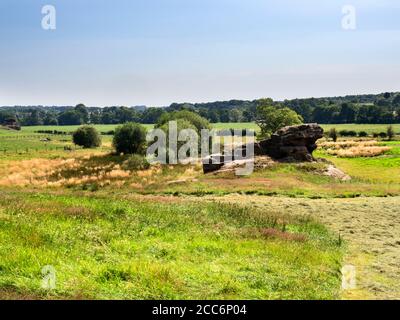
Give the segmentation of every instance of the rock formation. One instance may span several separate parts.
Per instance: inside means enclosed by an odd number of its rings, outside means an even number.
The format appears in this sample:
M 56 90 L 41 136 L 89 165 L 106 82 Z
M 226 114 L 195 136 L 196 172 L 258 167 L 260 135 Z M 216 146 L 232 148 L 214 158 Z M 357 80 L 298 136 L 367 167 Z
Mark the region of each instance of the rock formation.
M 317 124 L 304 124 L 302 125 L 285 127 L 272 134 L 271 138 L 266 140 L 261 141 L 255 144 L 255 155 L 267 155 L 275 159 L 289 161 L 306 161 L 310 162 L 314 160 L 312 153 L 317 148 L 316 141 L 323 137 L 323 129 Z
M 311 162 L 315 160 L 312 155 L 313 151 L 317 148 L 316 141 L 323 137 L 323 129 L 317 124 L 305 124 L 301 125 L 284 127 L 273 134 L 270 139 L 260 141 L 254 144 L 254 156 L 268 156 L 276 160 L 290 162 Z M 204 173 L 214 172 L 221 169 L 225 163 L 224 155 L 219 154 L 217 155 L 212 155 L 203 161 L 203 169 Z M 237 149 L 241 149 L 241 153 L 245 156 L 246 145 L 242 145 Z

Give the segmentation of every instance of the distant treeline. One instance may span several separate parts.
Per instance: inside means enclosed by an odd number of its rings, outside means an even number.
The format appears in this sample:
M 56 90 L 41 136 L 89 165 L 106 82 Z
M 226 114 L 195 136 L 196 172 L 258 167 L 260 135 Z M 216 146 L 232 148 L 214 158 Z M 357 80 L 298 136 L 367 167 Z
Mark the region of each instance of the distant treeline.
M 0 124 L 7 119 L 14 118 L 23 126 L 51 125 L 78 125 L 87 123 L 98 124 L 119 124 L 129 122 L 136 122 L 146 124 L 154 124 L 165 113 L 177 110 L 186 109 L 193 110 L 213 123 L 221 122 L 225 123 L 236 122 L 252 122 L 256 120 L 256 108 L 259 100 L 248 101 L 238 100 L 195 104 L 187 103 L 175 103 L 167 107 L 147 107 L 143 106 L 131 107 L 118 106 L 101 108 L 97 107 L 87 107 L 82 104 L 72 107 L 65 106 L 61 107 L 27 106 L 0 107 Z M 271 102 L 275 107 L 284 106 L 289 107 L 302 116 L 305 122 L 315 122 L 323 124 L 342 124 L 346 123 L 383 124 L 400 123 L 400 93 L 383 93 L 376 95 L 359 95 L 338 97 L 299 99 Z

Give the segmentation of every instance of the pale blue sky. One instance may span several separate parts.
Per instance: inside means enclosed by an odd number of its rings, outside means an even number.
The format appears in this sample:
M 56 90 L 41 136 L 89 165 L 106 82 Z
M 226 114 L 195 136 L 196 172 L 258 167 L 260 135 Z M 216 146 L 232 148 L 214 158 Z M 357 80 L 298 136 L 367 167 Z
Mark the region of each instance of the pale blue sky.
M 128 0 L 0 0 L 0 105 L 71 105 L 82 102 L 88 105 L 167 105 L 173 102 L 199 102 L 232 99 L 253 99 L 270 96 L 275 99 L 400 91 L 400 1 L 396 0 Z M 45 32 L 41 27 L 42 5 L 53 4 L 57 10 L 57 30 Z M 355 5 L 357 12 L 357 29 L 352 31 L 341 29 L 342 7 L 347 4 Z

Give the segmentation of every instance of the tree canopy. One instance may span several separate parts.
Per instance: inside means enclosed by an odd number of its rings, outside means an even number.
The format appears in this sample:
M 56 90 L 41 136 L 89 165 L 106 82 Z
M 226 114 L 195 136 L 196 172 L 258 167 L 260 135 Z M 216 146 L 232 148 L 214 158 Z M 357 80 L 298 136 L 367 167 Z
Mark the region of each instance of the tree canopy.
M 144 154 L 146 146 L 146 129 L 142 125 L 135 123 L 127 123 L 123 125 L 116 128 L 115 133 L 113 139 L 113 145 L 117 153 L 132 154 Z
M 161 127 L 168 123 L 169 121 L 176 120 L 184 120 L 188 123 L 193 125 L 199 135 L 200 135 L 202 129 L 211 129 L 211 127 L 207 119 L 204 118 L 198 114 L 194 112 L 187 110 L 183 110 L 179 111 L 173 111 L 169 113 L 164 113 L 159 119 L 157 123 L 156 127 Z
M 85 126 L 78 128 L 73 134 L 73 142 L 77 145 L 81 146 L 85 148 L 90 148 L 99 147 L 101 144 L 101 139 L 99 134 L 95 128 L 90 126 Z
M 303 123 L 302 117 L 292 110 L 286 107 L 279 106 L 277 107 L 272 105 L 272 99 L 262 99 L 257 107 L 257 118 L 256 123 L 261 128 L 261 137 L 269 137 L 273 133 L 282 128 L 286 126 L 297 125 Z
M 75 107 L 71 106 L 26 106 L 0 107 L 0 121 L 4 121 L 5 115 L 9 118 L 15 118 L 22 126 L 45 125 L 118 124 L 133 122 L 147 124 L 154 124 L 183 115 L 189 112 L 203 118 L 212 123 L 221 122 L 253 122 L 257 120 L 257 107 L 263 100 L 246 101 L 242 100 L 231 100 L 206 103 L 174 103 L 167 107 L 151 107 L 139 106 L 135 107 L 113 106 L 101 108 L 97 107 L 87 107 L 83 104 L 79 104 Z M 278 109 L 286 107 L 296 112 L 308 123 L 313 122 L 324 124 L 360 123 L 369 124 L 389 124 L 400 123 L 400 93 L 387 93 L 376 95 L 357 95 L 341 97 L 311 98 L 280 101 L 269 101 L 269 105 Z M 193 123 L 194 115 L 192 120 L 188 119 Z

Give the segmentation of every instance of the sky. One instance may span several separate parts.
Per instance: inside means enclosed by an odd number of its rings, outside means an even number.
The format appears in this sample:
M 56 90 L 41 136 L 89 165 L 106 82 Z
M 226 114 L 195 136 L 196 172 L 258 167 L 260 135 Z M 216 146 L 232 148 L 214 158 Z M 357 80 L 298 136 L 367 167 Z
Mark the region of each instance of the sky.
M 75 105 L 82 102 L 89 106 L 138 105 L 165 106 L 175 102 L 204 102 L 235 99 L 253 99 L 268 97 L 278 100 L 297 98 L 400 91 L 400 1 L 394 0 L 132 0 L 0 0 L 0 105 Z M 56 10 L 56 30 L 42 29 L 42 7 L 51 4 Z M 356 29 L 349 30 L 342 28 L 343 9 L 346 4 L 355 7 Z

